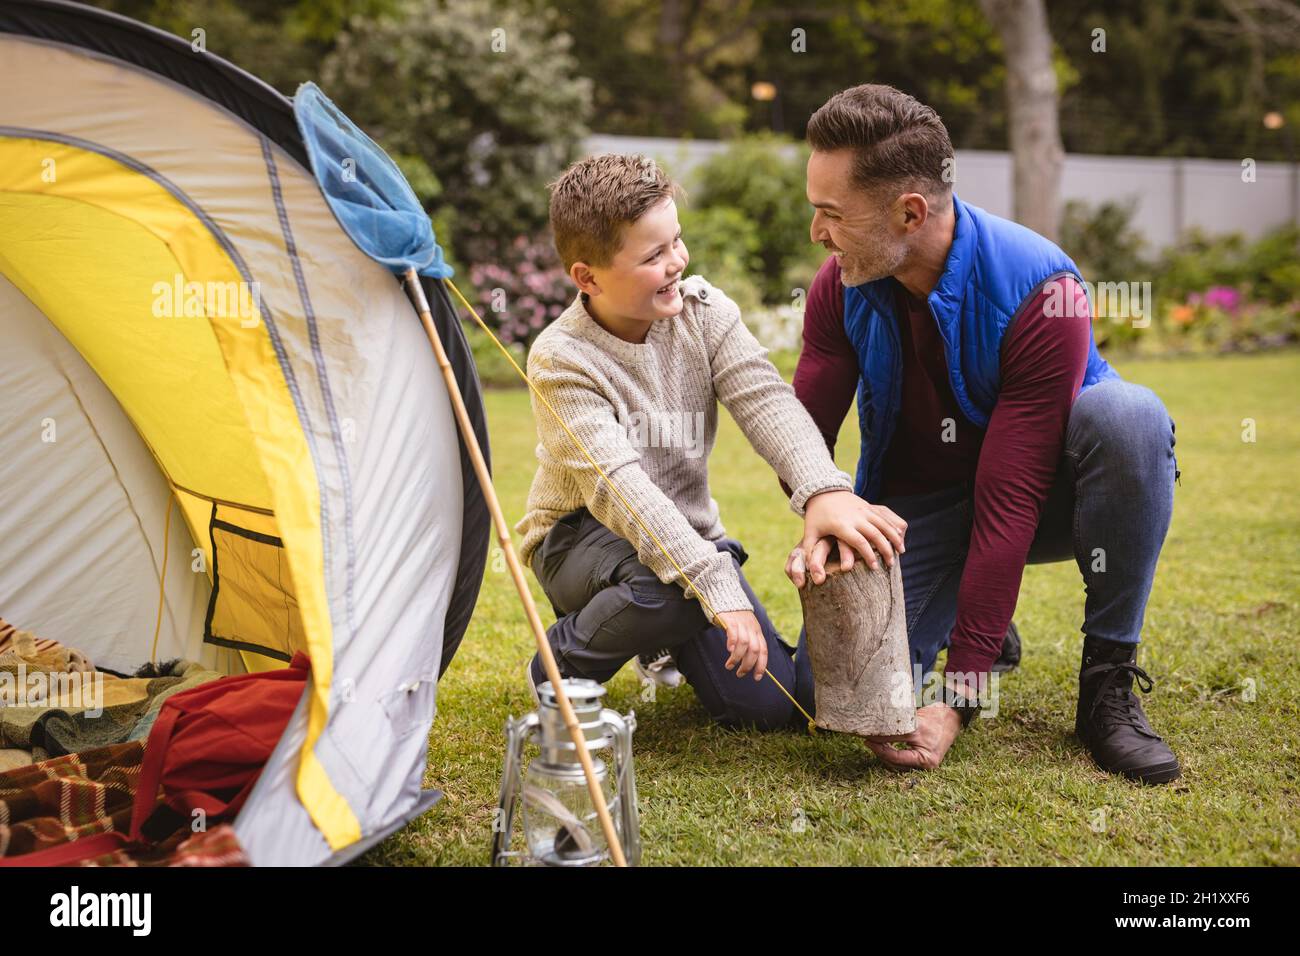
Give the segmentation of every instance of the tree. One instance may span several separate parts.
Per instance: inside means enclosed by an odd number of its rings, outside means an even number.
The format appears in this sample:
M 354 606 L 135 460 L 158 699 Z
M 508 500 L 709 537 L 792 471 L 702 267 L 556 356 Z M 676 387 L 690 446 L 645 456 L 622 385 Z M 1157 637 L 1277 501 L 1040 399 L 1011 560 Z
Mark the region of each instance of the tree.
M 403 4 L 394 16 L 351 19 L 321 67 L 321 85 L 349 115 L 387 149 L 405 158 L 408 172 L 414 159 L 424 162 L 442 188 L 440 203 L 453 214 L 452 241 L 462 259 L 480 258 L 521 233 L 533 233 L 546 223 L 548 196 L 545 186 L 573 158 L 586 131 L 591 107 L 591 82 L 580 76 L 569 50 L 571 40 L 543 13 L 506 8 L 489 0 L 417 0 Z
M 807 276 L 812 276 L 826 253 L 809 238 L 810 211 L 804 196 L 807 148 L 768 134 L 739 139 L 728 148 L 692 172 L 694 205 L 700 211 L 731 209 L 745 217 L 758 240 L 755 257 L 763 298 L 769 302 L 789 302 L 791 295 L 791 267 L 801 263 Z M 800 288 L 808 279 L 799 279 Z
M 328 53 L 343 23 L 354 17 L 375 17 L 394 11 L 400 0 L 206 0 L 93 0 L 93 4 L 150 24 L 189 41 L 195 39 L 195 31 L 202 30 L 204 49 L 232 62 L 290 97 L 301 82 L 316 78 L 321 60 Z
M 1001 38 L 1007 69 L 1006 94 L 1009 122 L 1009 138 L 1013 161 L 1014 219 L 1050 239 L 1057 240 L 1060 217 L 1060 187 L 1064 156 L 1058 121 L 1057 79 L 1052 57 L 1052 41 L 1043 0 L 981 0 L 983 8 Z
M 669 0 L 654 4 L 639 0 L 602 0 L 599 15 L 593 17 L 590 5 L 569 0 L 537 0 L 550 7 L 562 28 L 574 38 L 574 52 L 585 75 L 599 78 L 592 89 L 601 132 L 641 135 L 712 137 L 740 130 L 749 101 L 748 85 L 742 90 L 735 79 L 757 53 L 753 8 L 764 0 Z
M 791 10 L 783 19 L 771 18 L 761 23 L 762 54 L 748 65 L 743 92 L 747 93 L 750 80 L 770 80 L 779 87 L 786 131 L 802 137 L 809 116 L 837 91 L 865 82 L 893 85 L 938 111 L 957 148 L 1000 148 L 1005 142 L 1005 117 L 1001 97 L 1004 69 L 996 50 L 996 36 L 976 0 L 857 0 L 853 3 L 810 3 Z M 751 118 L 751 128 L 766 128 L 766 118 L 760 114 Z M 803 54 L 791 50 L 797 39 L 802 40 Z
M 732 138 L 742 131 L 768 131 L 778 116 L 785 131 L 801 137 L 809 115 L 836 91 L 862 82 L 884 82 L 903 89 L 940 111 L 958 147 L 989 148 L 1004 141 L 1003 110 L 993 96 L 1002 86 L 1002 63 L 992 50 L 994 35 L 976 0 L 701 0 L 671 0 L 657 5 L 638 0 L 603 0 L 599 18 L 571 0 L 538 0 L 552 7 L 564 29 L 574 37 L 574 53 L 584 74 L 593 78 L 598 131 L 642 135 Z M 776 85 L 777 103 L 755 101 L 750 91 L 757 80 Z
M 1061 90 L 1061 134 L 1068 152 L 1271 160 L 1288 160 L 1287 132 L 1300 125 L 1300 6 L 1291 0 L 1173 0 L 1139 4 L 1126 0 L 1081 0 L 1077 3 L 1050 5 L 1051 33 L 1072 76 Z M 1283 130 L 1264 127 L 1263 117 L 1274 110 L 1286 116 Z

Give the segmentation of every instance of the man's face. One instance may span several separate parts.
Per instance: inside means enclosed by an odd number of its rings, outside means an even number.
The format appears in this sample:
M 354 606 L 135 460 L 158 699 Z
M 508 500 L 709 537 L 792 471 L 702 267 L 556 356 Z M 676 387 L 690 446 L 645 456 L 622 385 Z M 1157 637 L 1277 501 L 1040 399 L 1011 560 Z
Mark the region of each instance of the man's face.
M 909 247 L 901 219 L 895 223 L 895 205 L 882 197 L 890 194 L 887 190 L 868 192 L 852 182 L 852 151 L 845 149 L 828 152 L 814 151 L 807 164 L 807 199 L 815 207 L 809 236 L 839 258 L 842 284 L 848 288 L 895 274 L 906 259 Z
M 608 266 L 590 268 L 599 288 L 603 306 L 613 315 L 644 322 L 676 316 L 683 308 L 679 281 L 689 261 L 689 254 L 683 241 L 675 203 L 670 197 L 650 210 L 624 229 L 622 245 Z

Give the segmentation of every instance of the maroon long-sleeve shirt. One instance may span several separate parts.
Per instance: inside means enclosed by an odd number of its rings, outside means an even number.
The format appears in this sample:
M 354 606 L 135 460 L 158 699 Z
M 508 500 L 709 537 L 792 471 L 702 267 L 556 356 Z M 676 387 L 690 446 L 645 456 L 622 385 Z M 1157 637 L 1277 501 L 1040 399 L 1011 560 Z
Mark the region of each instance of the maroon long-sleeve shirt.
M 946 663 L 947 672 L 984 672 L 996 660 L 1015 608 L 1028 551 L 1061 457 L 1069 411 L 1084 377 L 1091 333 L 1089 307 L 1084 289 L 1074 280 L 1063 280 L 1075 306 L 1063 316 L 1045 313 L 1046 290 L 1028 302 L 1004 337 L 1001 352 L 1001 387 L 987 429 L 980 430 L 961 414 L 948 377 L 940 332 L 925 300 L 914 297 L 897 283 L 897 312 L 903 367 L 901 414 L 884 462 L 883 495 L 926 493 L 974 479 L 974 520 L 970 548 L 959 588 L 957 614 Z M 838 261 L 831 257 L 819 270 L 807 297 L 802 350 L 793 386 L 832 451 L 841 425 L 854 400 L 860 375 L 857 357 L 844 329 L 844 294 Z

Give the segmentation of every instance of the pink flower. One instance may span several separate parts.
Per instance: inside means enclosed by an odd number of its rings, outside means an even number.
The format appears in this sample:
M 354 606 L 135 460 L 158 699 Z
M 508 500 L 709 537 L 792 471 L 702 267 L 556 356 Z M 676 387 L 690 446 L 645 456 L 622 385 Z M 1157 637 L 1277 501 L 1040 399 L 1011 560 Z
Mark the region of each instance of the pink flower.
M 1237 289 L 1226 286 L 1213 286 L 1205 292 L 1203 300 L 1206 306 L 1219 309 L 1230 314 L 1235 314 L 1241 304 L 1242 296 Z

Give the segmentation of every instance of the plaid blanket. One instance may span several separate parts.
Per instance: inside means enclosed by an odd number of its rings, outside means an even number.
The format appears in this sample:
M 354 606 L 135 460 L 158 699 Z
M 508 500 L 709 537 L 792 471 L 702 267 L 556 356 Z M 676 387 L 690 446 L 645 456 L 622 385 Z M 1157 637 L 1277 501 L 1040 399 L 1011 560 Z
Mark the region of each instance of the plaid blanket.
M 134 740 L 145 740 L 165 700 L 174 694 L 222 676 L 195 662 L 176 660 L 151 669 L 148 676 L 122 678 L 100 672 L 65 672 L 67 650 L 58 646 L 54 652 L 33 652 L 31 641 L 25 641 L 0 654 L 0 749 L 28 750 L 35 761 Z M 48 691 L 36 700 L 27 699 L 32 686 Z
M 190 834 L 182 829 L 163 843 L 151 848 L 131 848 L 121 849 L 82 863 L 86 867 L 119 866 L 212 867 L 246 867 L 252 864 L 240 845 L 231 825 L 222 823 L 209 831 Z
M 24 855 L 110 832 L 129 833 L 144 747 L 138 740 L 52 759 L 0 774 L 0 855 L 19 863 Z M 158 842 L 151 844 L 130 844 L 82 862 L 82 866 L 246 866 L 250 864 L 231 827 L 224 823 L 207 832 L 191 833 L 186 820 L 163 807 L 151 817 L 144 830 Z
M 18 856 L 104 832 L 128 832 L 144 748 L 140 742 L 130 742 L 76 754 L 71 754 L 0 774 L 0 857 Z

